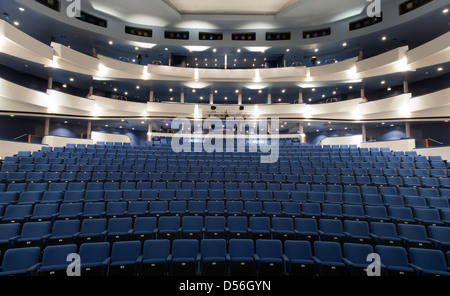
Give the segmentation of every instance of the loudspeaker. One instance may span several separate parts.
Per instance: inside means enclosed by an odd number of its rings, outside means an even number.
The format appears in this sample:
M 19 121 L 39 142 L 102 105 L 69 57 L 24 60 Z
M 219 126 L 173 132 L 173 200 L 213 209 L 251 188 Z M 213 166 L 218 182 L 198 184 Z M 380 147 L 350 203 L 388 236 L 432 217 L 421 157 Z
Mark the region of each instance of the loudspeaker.
M 240 106 L 239 109 L 240 111 L 244 110 L 244 106 Z
M 211 106 L 211 110 L 216 110 L 216 106 Z

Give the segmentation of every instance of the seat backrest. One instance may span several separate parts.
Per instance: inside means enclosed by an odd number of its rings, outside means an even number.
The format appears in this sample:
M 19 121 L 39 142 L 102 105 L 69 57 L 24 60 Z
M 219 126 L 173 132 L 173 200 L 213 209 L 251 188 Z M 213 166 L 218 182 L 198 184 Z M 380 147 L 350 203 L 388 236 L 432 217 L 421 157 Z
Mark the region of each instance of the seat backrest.
M 447 272 L 447 267 L 445 257 L 443 252 L 439 250 L 425 249 L 413 248 L 409 248 L 409 252 L 411 259 L 411 263 L 420 267 L 426 270 L 431 270 Z
M 275 217 L 273 218 L 272 219 L 272 227 L 276 230 L 294 231 L 294 224 L 292 219 L 291 218 L 287 218 Z
M 269 240 L 261 239 L 256 241 L 256 254 L 261 258 L 282 258 L 283 255 L 282 244 L 280 240 Z
M 85 243 L 81 244 L 79 251 L 79 254 L 83 264 L 97 263 L 102 262 L 108 258 L 109 256 L 110 247 L 110 243 L 108 242 L 98 242 L 96 243 Z
M 316 241 L 314 243 L 314 255 L 320 260 L 326 262 L 341 262 L 342 260 L 342 253 L 340 244 L 336 242 Z
M 42 261 L 42 266 L 64 265 L 68 265 L 70 262 L 67 261 L 67 258 L 68 254 L 73 253 L 77 253 L 77 246 L 74 244 L 68 244 L 70 245 L 51 246 L 47 246 L 44 250 Z
M 365 221 L 357 221 L 345 220 L 344 223 L 344 227 L 346 232 L 350 233 L 351 235 L 362 236 L 369 236 L 369 232 L 370 232 L 369 228 L 369 224 Z
M 230 240 L 229 241 L 229 253 L 231 258 L 252 258 L 254 254 L 254 244 L 253 240 L 247 239 L 232 239 Z
M 295 221 L 295 229 L 301 232 L 316 232 L 318 231 L 318 227 L 316 219 L 310 218 L 296 218 Z
M 30 222 L 24 223 L 21 234 L 22 239 L 23 238 L 39 238 L 50 233 L 51 223 L 50 221 L 46 221 L 42 222 Z
M 266 230 L 270 229 L 270 221 L 269 217 L 250 217 L 249 223 L 252 230 Z
M 129 231 L 132 227 L 132 218 L 128 217 L 124 218 L 113 218 L 109 219 L 108 226 L 108 232 L 125 232 Z
M 226 222 L 225 217 L 221 216 L 214 217 L 212 216 L 207 216 L 205 219 L 205 228 L 207 231 L 211 229 L 224 229 L 225 227 Z
M 343 232 L 342 223 L 340 220 L 328 219 L 320 219 L 319 222 L 319 226 L 320 230 L 326 233 L 341 233 Z
M 429 226 L 428 229 L 429 233 L 431 238 L 435 239 L 441 242 L 448 243 L 450 243 L 450 227 L 433 226 Z
M 106 230 L 107 222 L 107 220 L 103 218 L 99 218 L 101 219 L 87 219 L 82 222 L 81 233 L 88 234 L 93 233 L 97 234 L 102 232 Z
M 111 253 L 111 261 L 113 262 L 124 261 L 135 261 L 140 256 L 141 252 L 141 242 L 137 241 L 123 241 L 119 242 L 115 242 L 113 245 Z
M 360 264 L 365 264 L 369 265 L 368 261 L 367 260 L 367 256 L 372 253 L 373 253 L 373 248 L 372 246 L 367 244 L 363 244 L 345 243 L 343 247 L 344 247 L 344 257 L 353 263 Z
M 134 231 L 150 231 L 150 232 L 156 229 L 157 219 L 156 217 L 137 217 L 134 222 Z
M 199 216 L 184 216 L 182 220 L 182 229 L 185 230 L 201 230 L 203 226 L 203 217 Z
M 151 259 L 165 259 L 169 256 L 170 252 L 170 241 L 166 239 L 164 240 L 148 240 L 144 242 L 143 254 L 143 258 L 144 260 Z
M 23 248 L 9 249 L 5 252 L 2 263 L 2 272 L 7 272 L 17 270 L 25 270 L 31 267 L 39 262 L 40 252 L 40 247 L 26 247 L 28 248 Z
M 212 257 L 221 258 L 225 258 L 226 254 L 226 240 L 224 239 L 203 239 L 201 242 L 201 255 L 203 258 Z
M 52 235 L 56 236 L 65 235 L 70 235 L 74 234 L 79 231 L 80 224 L 80 220 L 58 220 L 54 222 L 52 231 Z
M 288 240 L 284 242 L 285 255 L 290 259 L 312 260 L 312 255 L 311 246 L 309 242 L 305 241 L 298 241 Z
M 160 217 L 158 223 L 158 227 L 160 231 L 168 230 L 172 230 L 177 229 L 180 227 L 180 217 L 176 216 L 171 216 L 169 217 Z
M 18 235 L 20 230 L 20 223 L 11 223 L 7 224 L 0 224 L 0 240 L 7 240 L 10 238 Z
M 370 223 L 370 227 L 371 229 L 373 234 L 380 236 L 387 237 L 397 237 L 398 235 L 395 225 L 396 224 L 390 223 L 376 222 L 372 222 Z
M 382 259 L 382 263 L 386 266 L 391 266 L 408 267 L 409 264 L 408 257 L 406 250 L 402 247 L 377 245 L 375 248 L 376 253 L 379 254 Z
M 418 240 L 427 240 L 427 235 L 426 228 L 422 225 L 399 224 L 398 227 L 399 233 L 400 235 L 409 238 L 407 239 Z
M 186 240 L 188 239 L 180 240 L 177 239 L 173 241 L 172 248 L 172 254 L 173 258 L 196 258 L 196 257 L 198 253 L 198 240 Z

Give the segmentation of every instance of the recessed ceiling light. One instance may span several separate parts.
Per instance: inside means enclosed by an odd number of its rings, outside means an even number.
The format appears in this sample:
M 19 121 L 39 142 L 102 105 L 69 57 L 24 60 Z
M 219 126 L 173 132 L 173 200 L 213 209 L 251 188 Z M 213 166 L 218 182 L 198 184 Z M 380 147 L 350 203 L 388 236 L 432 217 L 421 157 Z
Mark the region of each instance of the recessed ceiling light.
M 282 93 L 285 93 L 287 91 L 284 89 L 283 88 Z
M 164 124 L 167 126 L 168 126 L 168 123 Z
M 394 124 L 389 125 L 392 127 L 394 127 Z
M 261 94 L 262 92 L 262 90 L 259 90 L 258 93 Z
M 253 99 L 250 97 L 247 99 L 250 101 Z
M 242 60 L 245 62 L 248 60 L 246 59 Z
M 334 129 L 331 128 L 328 130 L 332 131 Z
M 312 124 L 310 123 L 306 124 L 309 126 Z
M 286 49 L 286 52 L 289 52 L 290 50 L 291 49 Z
M 205 65 L 206 66 L 208 66 L 207 62 Z
M 123 122 L 124 122 L 124 119 L 120 120 Z
M 205 62 L 206 61 L 209 59 L 205 58 Z
M 192 89 L 192 92 L 195 93 L 196 91 L 196 89 Z
M 105 127 L 109 127 L 109 125 L 105 125 Z
M 224 100 L 228 100 L 227 96 L 226 98 L 225 96 Z
M 116 91 L 119 89 L 115 88 L 113 90 L 114 92 L 118 92 Z
M 387 123 L 383 122 L 382 121 L 382 125 L 385 125 Z
M 318 52 L 320 50 L 317 48 L 313 51 Z
M 132 59 L 133 64 L 135 62 L 137 61 L 134 59 Z
M 383 41 L 387 40 L 387 36 L 384 36 L 380 39 Z
M 387 82 L 383 80 L 384 81 L 381 81 L 382 86 L 383 85 Z
M 124 127 L 121 126 L 118 128 L 122 129 Z
M 64 121 L 65 124 L 69 123 L 67 122 L 69 121 Z
M 387 91 L 391 91 L 392 89 L 393 88 L 389 87 L 388 86 Z
M 353 86 L 349 86 L 349 89 L 353 89 Z
M 135 128 L 132 128 L 132 130 L 135 130 Z
M 109 41 L 109 45 L 113 45 L 113 41 Z
M 15 26 L 19 26 L 21 24 L 17 21 L 13 21 L 15 22 L 13 23 Z
M 239 90 L 237 89 L 236 88 L 235 93 L 239 93 Z
M 347 130 L 349 128 L 346 127 L 343 129 Z
M 74 78 L 72 78 L 68 79 L 72 82 L 74 81 Z
M 445 8 L 442 12 L 445 14 L 449 12 L 449 9 L 447 8 Z
M 240 53 L 241 51 L 241 49 L 237 49 L 237 52 Z
M 212 51 L 215 53 L 216 51 L 217 53 L 217 49 L 215 47 Z
M 141 124 L 144 124 L 146 122 L 142 121 L 141 120 Z
M 123 93 L 126 95 L 128 95 L 128 92 Z
M 347 45 L 347 43 L 345 42 L 341 45 L 344 47 L 348 46 Z
M 317 90 L 314 88 L 311 90 L 314 92 Z
M 200 100 L 203 100 L 203 96 L 202 97 L 201 95 Z
M 336 93 L 336 91 L 333 91 L 333 95 L 337 94 Z
M 139 48 L 137 47 L 135 47 L 135 50 L 139 50 Z
M 23 12 L 24 11 L 26 10 L 22 7 L 19 7 L 19 10 Z
M 316 132 L 319 132 L 319 130 L 316 130 Z
M 136 86 L 136 89 L 140 89 L 140 86 Z
M 171 97 L 170 100 L 173 101 L 173 97 Z
M 310 98 L 307 100 L 311 102 L 313 100 Z
M 67 88 L 67 84 L 63 84 L 62 86 L 63 88 Z
M 444 68 L 440 67 L 436 70 L 439 71 L 443 71 L 443 69 Z
M 323 93 L 322 98 L 325 98 L 327 96 L 324 94 Z
M 218 92 L 218 90 L 215 90 L 214 93 L 217 94 Z
M 165 48 L 165 51 L 168 51 L 168 48 Z
M 283 100 L 280 98 L 277 100 L 280 102 Z

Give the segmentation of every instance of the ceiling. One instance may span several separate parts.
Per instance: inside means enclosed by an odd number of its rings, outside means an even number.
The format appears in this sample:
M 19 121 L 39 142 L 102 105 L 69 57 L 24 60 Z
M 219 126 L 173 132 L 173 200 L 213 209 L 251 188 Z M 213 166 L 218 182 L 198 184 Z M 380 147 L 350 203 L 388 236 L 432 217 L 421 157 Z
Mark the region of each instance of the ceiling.
M 93 9 L 134 24 L 174 27 L 183 27 L 207 29 L 216 29 L 244 27 L 264 29 L 299 26 L 316 26 L 333 22 L 356 16 L 362 13 L 367 5 L 366 1 L 356 0 L 341 0 L 337 1 L 323 0 L 194 0 L 134 0 L 130 1 L 116 0 L 82 0 L 82 7 L 89 7 Z M 386 0 L 381 2 L 392 2 Z

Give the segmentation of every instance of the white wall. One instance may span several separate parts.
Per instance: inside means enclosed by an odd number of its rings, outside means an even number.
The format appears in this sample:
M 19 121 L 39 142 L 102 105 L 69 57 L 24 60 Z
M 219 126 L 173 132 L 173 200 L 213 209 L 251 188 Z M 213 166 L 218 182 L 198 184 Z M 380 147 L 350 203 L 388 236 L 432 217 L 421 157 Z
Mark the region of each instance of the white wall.
M 92 136 L 91 137 L 92 139 L 95 143 L 100 142 L 114 142 L 131 143 L 132 141 L 130 137 L 126 135 L 112 134 L 96 132 L 92 132 Z
M 39 144 L 32 144 L 23 142 L 7 141 L 0 141 L 0 157 L 3 158 L 6 156 L 12 156 L 16 154 L 20 151 L 36 151 L 40 150 L 43 145 Z
M 385 141 L 367 142 L 361 143 L 361 147 L 364 148 L 390 148 L 392 152 L 393 151 L 410 151 L 414 150 L 416 146 L 415 141 L 415 139 L 404 139 L 406 140 Z
M 435 148 L 425 148 L 415 149 L 415 150 L 419 155 L 428 156 L 441 156 L 443 160 L 445 160 L 450 161 L 450 147 L 437 147 Z
M 94 141 L 90 139 L 84 139 L 72 138 L 53 136 L 44 136 L 42 142 L 43 144 L 55 147 L 60 147 L 65 146 L 68 144 L 94 144 Z
M 362 135 L 352 135 L 354 136 L 334 137 L 328 137 L 324 139 L 320 142 L 320 145 L 357 145 L 359 148 L 361 145 L 362 140 L 363 140 Z

